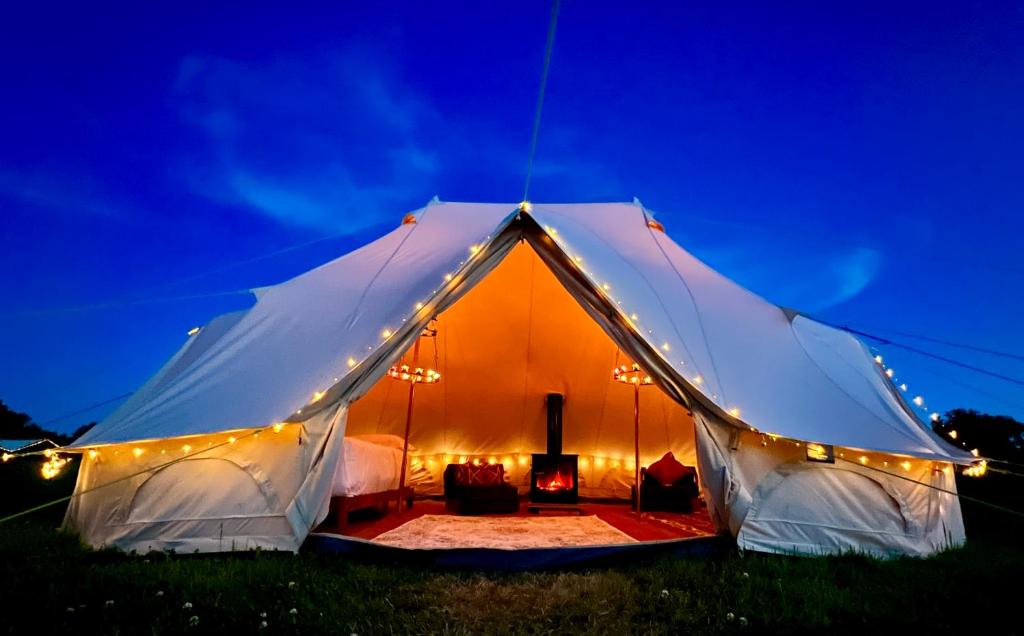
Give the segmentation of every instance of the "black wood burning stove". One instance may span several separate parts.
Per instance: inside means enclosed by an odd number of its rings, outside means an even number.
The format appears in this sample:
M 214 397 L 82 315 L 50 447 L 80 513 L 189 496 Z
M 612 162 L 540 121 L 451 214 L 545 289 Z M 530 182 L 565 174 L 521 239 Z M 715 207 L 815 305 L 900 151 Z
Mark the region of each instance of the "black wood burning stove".
M 537 503 L 576 503 L 578 499 L 578 455 L 562 453 L 562 411 L 564 395 L 553 393 L 547 396 L 547 452 L 543 454 L 532 454 L 530 500 Z

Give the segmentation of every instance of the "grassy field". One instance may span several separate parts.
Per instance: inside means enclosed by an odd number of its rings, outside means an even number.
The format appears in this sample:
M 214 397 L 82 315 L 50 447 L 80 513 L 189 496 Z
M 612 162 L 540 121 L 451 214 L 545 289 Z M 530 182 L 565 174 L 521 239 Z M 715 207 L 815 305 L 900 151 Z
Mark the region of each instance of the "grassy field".
M 966 504 L 969 546 L 927 559 L 906 559 L 884 562 L 856 556 L 817 560 L 734 553 L 712 559 L 663 559 L 610 569 L 520 574 L 453 573 L 347 562 L 337 557 L 267 553 L 209 557 L 127 556 L 83 549 L 73 537 L 54 532 L 60 510 L 0 525 L 0 632 L 141 634 L 210 633 L 298 634 L 483 633 L 751 633 L 953 633 L 987 629 L 999 634 L 1018 632 L 1024 551 L 1016 544 L 1024 525 L 1012 517 Z

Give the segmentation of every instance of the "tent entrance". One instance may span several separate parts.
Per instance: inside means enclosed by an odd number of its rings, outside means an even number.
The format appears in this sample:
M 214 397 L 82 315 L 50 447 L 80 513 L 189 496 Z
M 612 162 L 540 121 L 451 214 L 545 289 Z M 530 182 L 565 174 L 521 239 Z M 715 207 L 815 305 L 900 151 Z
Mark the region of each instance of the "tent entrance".
M 438 335 L 421 343 L 421 357 L 431 360 L 435 352 L 442 382 L 416 390 L 410 454 L 419 492 L 441 494 L 443 469 L 447 464 L 471 461 L 502 463 L 511 482 L 524 491 L 529 491 L 531 454 L 546 452 L 546 395 L 554 393 L 564 396 L 563 452 L 579 455 L 579 493 L 581 497 L 629 499 L 635 469 L 632 388 L 611 381 L 612 368 L 632 362 L 559 281 L 530 244 L 520 241 L 490 273 L 432 322 Z M 640 410 L 640 457 L 644 467 L 671 450 L 683 464 L 696 464 L 693 421 L 687 409 L 654 385 L 642 391 Z M 352 406 L 345 435 L 380 434 L 403 436 L 408 394 L 405 385 L 385 376 Z

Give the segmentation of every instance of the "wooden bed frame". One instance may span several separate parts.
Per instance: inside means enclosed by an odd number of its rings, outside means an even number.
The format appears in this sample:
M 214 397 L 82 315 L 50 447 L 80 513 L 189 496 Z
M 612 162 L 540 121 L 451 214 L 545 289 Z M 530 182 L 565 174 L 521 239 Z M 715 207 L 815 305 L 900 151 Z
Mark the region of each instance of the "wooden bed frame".
M 409 486 L 402 486 L 398 488 L 380 492 L 349 496 L 331 496 L 328 520 L 324 528 L 329 531 L 334 530 L 343 535 L 348 527 L 348 514 L 353 511 L 367 508 L 378 507 L 388 508 L 393 500 L 397 505 L 396 510 L 400 511 L 403 500 L 407 509 L 411 508 L 413 503 L 413 488 Z M 333 519 L 333 526 L 329 525 Z

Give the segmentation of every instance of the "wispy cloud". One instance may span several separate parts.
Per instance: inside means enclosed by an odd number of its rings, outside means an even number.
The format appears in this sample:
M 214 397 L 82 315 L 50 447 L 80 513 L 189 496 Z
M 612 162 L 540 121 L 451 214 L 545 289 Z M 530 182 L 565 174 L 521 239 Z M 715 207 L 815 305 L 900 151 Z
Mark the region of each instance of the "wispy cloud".
M 711 240 L 695 241 L 694 245 L 705 245 L 696 254 L 714 268 L 777 304 L 805 311 L 816 312 L 842 304 L 861 294 L 881 272 L 884 258 L 879 250 L 866 246 L 828 246 L 820 248 L 758 238 L 754 239 L 734 238 L 726 246 Z
M 286 224 L 321 229 L 358 230 L 396 215 L 434 191 L 431 181 L 442 165 L 438 156 L 422 141 L 437 117 L 429 104 L 368 53 L 354 49 L 313 58 L 280 58 L 268 64 L 255 64 L 209 56 L 191 56 L 181 60 L 173 94 L 180 100 L 183 119 L 200 135 L 206 160 L 185 169 L 192 189 L 199 195 L 248 209 Z
M 826 285 L 818 307 L 811 307 L 811 309 L 821 309 L 840 304 L 851 299 L 863 291 L 879 273 L 882 262 L 881 252 L 865 247 L 860 247 L 848 252 L 841 254 L 830 263 L 828 268 L 823 273 L 823 281 Z
M 108 202 L 108 197 L 99 192 L 99 188 L 95 184 L 80 176 L 62 176 L 16 171 L 0 171 L 0 199 L 7 198 L 16 200 L 20 203 L 43 207 L 57 212 L 69 214 L 85 214 L 110 217 L 118 215 L 119 211 L 116 206 Z

